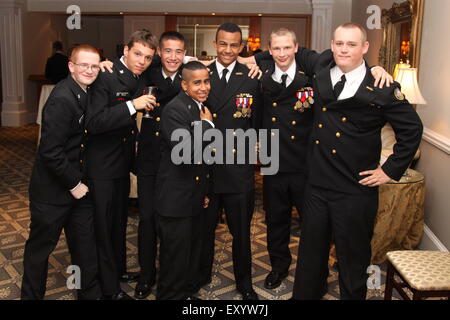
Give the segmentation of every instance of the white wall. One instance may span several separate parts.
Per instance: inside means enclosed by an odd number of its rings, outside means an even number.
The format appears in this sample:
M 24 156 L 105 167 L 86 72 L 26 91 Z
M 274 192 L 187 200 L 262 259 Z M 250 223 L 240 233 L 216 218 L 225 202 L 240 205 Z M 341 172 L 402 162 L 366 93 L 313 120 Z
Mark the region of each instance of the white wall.
M 434 234 L 446 248 L 450 250 L 450 199 L 449 195 L 450 185 L 450 74 L 450 62 L 448 58 L 448 53 L 450 49 L 450 43 L 443 38 L 450 33 L 450 21 L 447 16 L 450 11 L 450 1 L 444 0 L 425 1 L 420 63 L 419 86 L 424 97 L 427 101 L 427 105 L 418 107 L 417 109 L 426 128 L 423 142 L 421 147 L 422 155 L 416 168 L 425 174 L 427 187 L 425 213 L 425 222 Z

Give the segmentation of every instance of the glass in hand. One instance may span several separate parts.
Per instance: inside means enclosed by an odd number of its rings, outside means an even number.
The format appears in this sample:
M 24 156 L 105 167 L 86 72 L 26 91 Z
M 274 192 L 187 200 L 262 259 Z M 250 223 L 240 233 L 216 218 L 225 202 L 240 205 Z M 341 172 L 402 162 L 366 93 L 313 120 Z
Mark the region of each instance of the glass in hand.
M 156 94 L 157 88 L 156 86 L 146 86 L 143 91 L 143 94 L 152 95 L 156 98 Z M 150 114 L 150 110 L 153 110 L 153 108 L 151 105 L 147 105 L 147 108 L 144 113 L 143 117 L 152 119 L 153 118 Z

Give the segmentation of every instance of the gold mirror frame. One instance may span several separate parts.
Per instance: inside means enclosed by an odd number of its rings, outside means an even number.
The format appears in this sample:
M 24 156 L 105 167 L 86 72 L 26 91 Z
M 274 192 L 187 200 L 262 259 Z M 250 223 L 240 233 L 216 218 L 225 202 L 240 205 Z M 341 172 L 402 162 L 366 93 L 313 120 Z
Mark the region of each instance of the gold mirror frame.
M 412 67 L 418 68 L 419 66 L 421 37 L 423 16 L 424 0 L 410 0 L 400 3 L 394 3 L 391 9 L 382 9 L 382 16 L 383 40 L 379 55 L 379 64 L 392 73 L 396 64 L 400 62 L 400 45 L 398 41 L 400 34 L 400 25 L 403 23 L 410 23 L 409 41 L 410 41 L 407 57 Z

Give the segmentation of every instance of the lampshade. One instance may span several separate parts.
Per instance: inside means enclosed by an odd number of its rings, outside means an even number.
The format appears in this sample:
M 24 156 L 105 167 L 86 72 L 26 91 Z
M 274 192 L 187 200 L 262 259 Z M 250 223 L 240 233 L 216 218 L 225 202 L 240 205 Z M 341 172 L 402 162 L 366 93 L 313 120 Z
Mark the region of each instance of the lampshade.
M 399 68 L 409 68 L 411 67 L 408 61 L 405 63 L 402 61 L 401 60 L 399 64 L 398 62 L 395 66 L 393 74 L 394 79 L 396 79 L 398 72 Z
M 427 104 L 421 93 L 418 85 L 417 78 L 417 68 L 400 68 L 395 80 L 400 83 L 402 92 L 405 96 L 408 101 L 412 104 Z

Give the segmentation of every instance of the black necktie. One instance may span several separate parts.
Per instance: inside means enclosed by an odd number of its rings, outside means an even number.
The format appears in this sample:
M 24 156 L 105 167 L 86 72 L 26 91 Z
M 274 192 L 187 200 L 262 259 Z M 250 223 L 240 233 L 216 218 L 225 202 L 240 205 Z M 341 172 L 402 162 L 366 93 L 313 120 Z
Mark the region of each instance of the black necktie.
M 281 85 L 284 87 L 286 87 L 286 81 L 288 76 L 287 74 L 283 74 L 281 77 Z
M 221 83 L 224 89 L 227 85 L 227 81 L 226 76 L 229 70 L 226 68 L 224 69 L 223 70 L 221 79 Z
M 166 78 L 165 79 L 169 86 L 172 84 L 172 78 L 169 76 Z
M 341 80 L 336 83 L 333 90 L 336 98 L 337 100 L 339 96 L 343 90 L 346 80 L 346 79 L 345 75 L 342 75 Z

